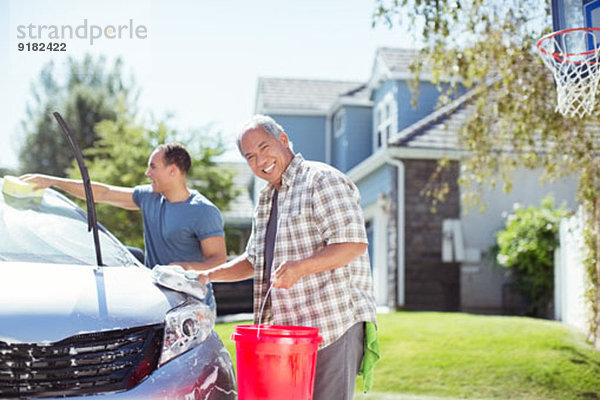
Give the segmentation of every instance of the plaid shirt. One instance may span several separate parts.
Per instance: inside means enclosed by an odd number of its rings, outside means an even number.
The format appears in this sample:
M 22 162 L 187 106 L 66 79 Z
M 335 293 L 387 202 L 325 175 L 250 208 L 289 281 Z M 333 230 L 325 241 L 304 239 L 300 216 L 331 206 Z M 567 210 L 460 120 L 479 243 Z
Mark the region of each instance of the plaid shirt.
M 358 190 L 348 177 L 332 167 L 322 163 L 307 161 L 297 153 L 283 174 L 281 187 L 279 191 L 277 231 L 273 257 L 273 272 L 283 261 L 295 261 L 309 257 L 328 244 L 352 242 L 368 243 Z M 289 289 L 271 289 L 271 302 L 265 306 L 261 323 L 318 327 L 323 338 L 322 348 L 336 341 L 354 324 L 363 321 L 377 322 L 368 253 L 366 252 L 347 265 L 331 270 L 305 276 L 299 280 Z M 274 186 L 269 184 L 262 191 L 254 214 L 252 232 L 246 250 L 247 258 L 254 267 L 254 319 L 257 324 L 262 303 L 269 286 L 264 276 L 265 265 L 264 256 L 266 229 L 272 205 Z

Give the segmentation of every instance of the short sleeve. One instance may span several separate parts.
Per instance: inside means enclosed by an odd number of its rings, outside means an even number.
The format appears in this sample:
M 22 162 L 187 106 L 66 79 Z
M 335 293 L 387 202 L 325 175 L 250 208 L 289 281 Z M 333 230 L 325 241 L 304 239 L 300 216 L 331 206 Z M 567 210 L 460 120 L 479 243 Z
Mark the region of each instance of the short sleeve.
M 142 185 L 140 186 L 135 186 L 134 188 L 132 197 L 134 202 L 140 209 L 142 208 L 143 198 L 149 193 L 148 189 L 148 185 Z
M 313 209 L 315 216 L 317 228 L 327 244 L 344 243 L 349 242 L 368 243 L 363 214 L 360 204 L 360 193 L 352 181 L 344 175 L 336 171 L 323 171 L 317 180 L 313 194 Z
M 195 229 L 199 241 L 209 237 L 224 236 L 224 228 L 223 219 L 221 214 L 217 207 L 211 204 L 212 205 L 203 205 L 203 211 L 200 218 L 197 221 Z

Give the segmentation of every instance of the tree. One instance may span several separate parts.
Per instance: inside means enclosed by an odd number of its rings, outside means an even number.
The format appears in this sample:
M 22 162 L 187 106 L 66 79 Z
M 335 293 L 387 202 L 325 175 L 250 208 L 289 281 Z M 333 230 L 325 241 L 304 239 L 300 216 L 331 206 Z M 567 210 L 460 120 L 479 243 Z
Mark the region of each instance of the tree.
M 226 210 L 229 203 L 237 194 L 233 185 L 233 173 L 215 165 L 213 158 L 224 151 L 221 141 L 207 131 L 196 132 L 192 135 L 184 135 L 171 129 L 163 122 L 158 123 L 155 128 L 150 129 L 134 122 L 122 102 L 117 109 L 117 119 L 100 121 L 95 127 L 96 144 L 84 151 L 89 174 L 92 180 L 120 186 L 131 187 L 148 182 L 145 173 L 149 156 L 155 147 L 164 143 L 178 141 L 187 147 L 192 157 L 192 168 L 188 174 L 188 182 L 191 187 L 196 188 L 221 210 Z M 142 217 L 140 211 L 128 211 L 108 205 L 98 204 L 97 209 L 99 221 L 114 233 L 121 241 L 130 246 L 143 248 Z M 80 172 L 72 160 L 72 165 L 68 172 L 71 178 L 80 178 Z
M 122 75 L 122 63 L 119 58 L 109 67 L 104 57 L 94 58 L 87 54 L 80 62 L 70 57 L 67 61 L 65 77 L 62 81 L 56 79 L 57 74 L 53 60 L 49 62 L 42 68 L 38 82 L 31 87 L 33 102 L 27 105 L 26 117 L 21 124 L 24 136 L 19 155 L 20 169 L 24 172 L 42 171 L 53 175 L 64 176 L 72 161 L 71 151 L 62 134 L 58 125 L 52 116 L 52 112 L 59 111 L 71 129 L 82 149 L 91 147 L 98 139 L 94 131 L 95 124 L 103 120 L 117 120 L 116 107 L 121 102 L 128 104 L 130 111 L 134 109 L 131 104 L 135 99 L 135 91 L 133 82 L 126 83 Z
M 505 190 L 510 191 L 512 184 L 512 173 L 516 167 L 543 168 L 545 180 L 573 174 L 579 175 L 578 199 L 588 215 L 586 234 L 587 251 L 586 266 L 590 288 L 588 298 L 594 314 L 590 321 L 590 338 L 595 341 L 600 335 L 600 262 L 597 256 L 600 252 L 600 165 L 597 161 L 600 143 L 597 134 L 598 113 L 579 119 L 563 117 L 554 111 L 556 94 L 552 78 L 536 52 L 535 43 L 543 35 L 551 30 L 550 3 L 528 0 L 376 0 L 374 23 L 398 24 L 413 29 L 413 34 L 422 38 L 424 45 L 421 55 L 413 67 L 416 81 L 420 71 L 425 68 L 431 71 L 435 83 L 456 82 L 478 92 L 472 103 L 476 111 L 465 123 L 459 134 L 459 144 L 469 152 L 462 162 L 461 186 L 467 203 L 477 202 L 480 189 L 489 182 L 496 185 L 496 176 L 501 177 Z M 448 95 L 457 87 L 451 84 Z M 446 101 L 450 96 L 442 96 L 442 101 Z

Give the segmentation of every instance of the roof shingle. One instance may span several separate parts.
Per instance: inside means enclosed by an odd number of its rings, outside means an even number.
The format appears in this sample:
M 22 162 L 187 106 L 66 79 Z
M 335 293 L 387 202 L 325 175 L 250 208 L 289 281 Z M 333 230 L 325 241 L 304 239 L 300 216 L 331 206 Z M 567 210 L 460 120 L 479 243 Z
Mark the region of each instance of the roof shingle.
M 475 107 L 468 102 L 475 96 L 476 92 L 473 90 L 461 96 L 447 105 L 435 111 L 424 118 L 391 136 L 388 142 L 390 146 L 427 149 L 459 150 L 458 137 L 458 132 L 470 115 L 475 111 Z
M 376 60 L 378 57 L 391 72 L 408 72 L 410 63 L 418 54 L 420 50 L 412 49 L 394 48 L 382 47 L 377 50 Z
M 339 97 L 347 94 L 351 96 L 368 96 L 362 82 L 318 80 L 275 78 L 260 78 L 258 90 L 261 103 L 256 105 L 266 110 L 281 109 L 287 110 L 291 109 L 303 111 L 308 110 L 326 112 L 330 107 Z

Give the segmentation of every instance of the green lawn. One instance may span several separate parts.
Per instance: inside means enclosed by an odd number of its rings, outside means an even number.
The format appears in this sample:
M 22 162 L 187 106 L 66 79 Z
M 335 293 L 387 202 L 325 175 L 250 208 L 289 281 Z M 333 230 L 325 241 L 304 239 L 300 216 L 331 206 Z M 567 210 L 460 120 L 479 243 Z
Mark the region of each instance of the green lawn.
M 374 392 L 421 394 L 444 397 L 523 399 L 600 399 L 600 352 L 584 342 L 584 337 L 565 326 L 553 321 L 516 317 L 486 316 L 452 313 L 398 312 L 378 315 L 379 338 L 383 356 L 376 369 Z M 230 336 L 235 324 L 218 324 L 216 330 L 235 360 L 235 348 Z

